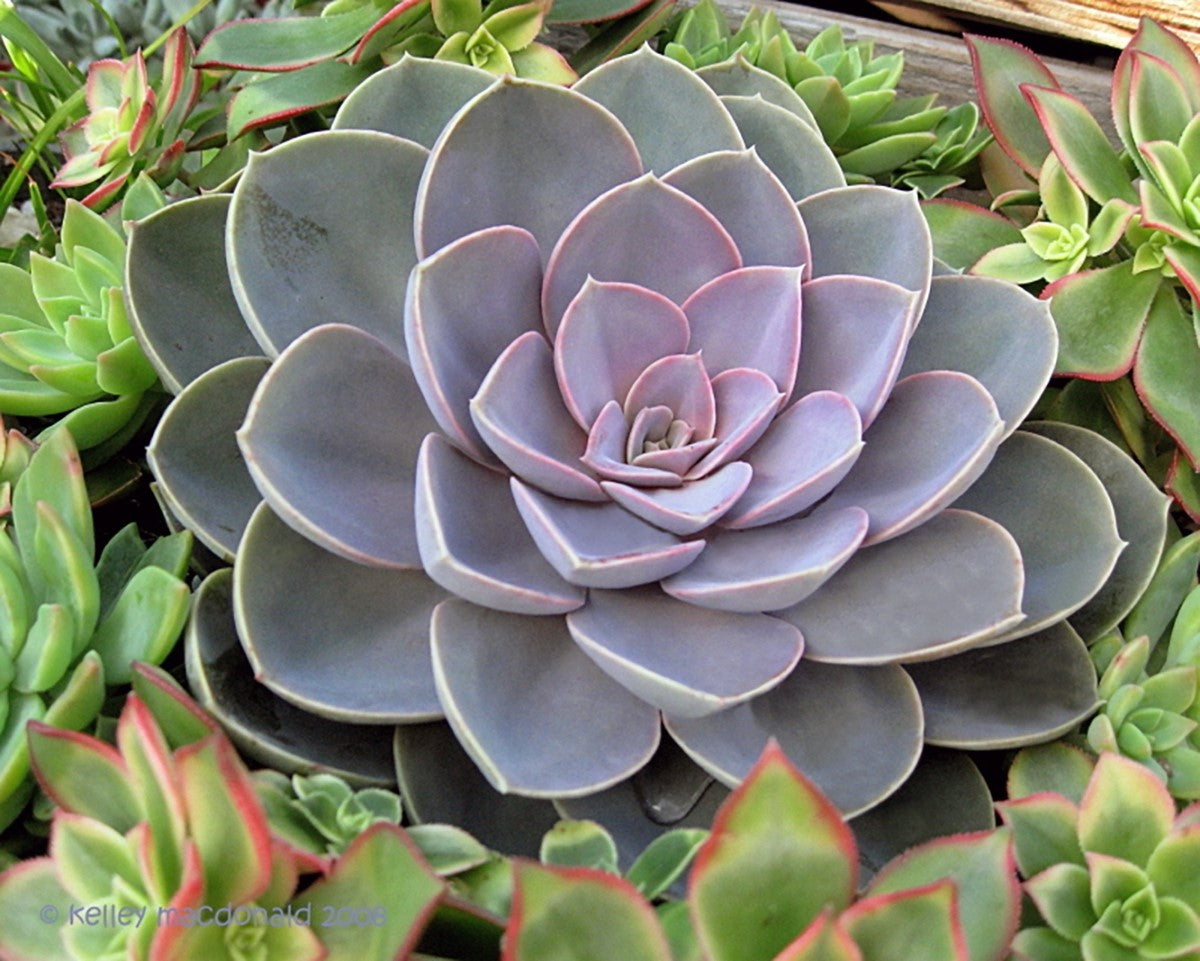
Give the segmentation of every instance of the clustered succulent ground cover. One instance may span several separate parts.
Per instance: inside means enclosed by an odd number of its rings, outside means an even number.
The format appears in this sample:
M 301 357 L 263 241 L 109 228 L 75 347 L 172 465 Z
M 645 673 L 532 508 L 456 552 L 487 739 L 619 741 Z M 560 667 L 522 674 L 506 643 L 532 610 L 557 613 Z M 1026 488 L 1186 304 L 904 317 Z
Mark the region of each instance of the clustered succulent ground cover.
M 551 958 L 1028 961 L 1200 958 L 1200 611 L 1198 514 L 1200 60 L 1175 36 L 1146 20 L 1114 71 L 1116 145 L 1032 53 L 1004 41 L 969 38 L 981 107 L 899 95 L 904 57 L 834 29 L 793 39 L 772 12 L 753 11 L 735 31 L 715 4 L 343 0 L 234 11 L 228 4 L 138 50 L 124 46 L 124 7 L 66 4 L 32 13 L 0 6 L 11 69 L 0 81 L 16 161 L 0 197 L 26 196 L 26 227 L 0 267 L 0 868 L 0 959 Z M 545 26 L 587 23 L 573 49 L 551 46 Z M 99 18 L 116 46 L 82 39 Z M 990 210 L 954 190 L 986 185 Z

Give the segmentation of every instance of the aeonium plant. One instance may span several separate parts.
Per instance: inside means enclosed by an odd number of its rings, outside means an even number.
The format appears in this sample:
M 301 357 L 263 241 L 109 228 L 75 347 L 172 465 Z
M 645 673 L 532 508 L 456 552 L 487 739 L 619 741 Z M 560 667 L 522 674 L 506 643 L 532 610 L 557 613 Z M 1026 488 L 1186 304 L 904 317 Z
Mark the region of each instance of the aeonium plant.
M 569 89 L 411 57 L 363 85 L 342 107 L 333 130 L 295 139 L 253 159 L 233 194 L 173 204 L 134 229 L 128 279 L 132 311 L 166 382 L 182 385 L 148 452 L 169 509 L 235 567 L 204 590 L 189 639 L 194 686 L 253 749 L 273 757 L 310 750 L 301 731 L 277 737 L 236 706 L 228 660 L 209 655 L 235 633 L 262 681 L 288 703 L 335 721 L 398 726 L 400 781 L 418 817 L 453 821 L 427 793 L 475 776 L 520 800 L 665 790 L 711 777 L 736 785 L 772 737 L 848 813 L 874 806 L 908 778 L 926 741 L 959 747 L 1032 743 L 1068 730 L 1095 707 L 1095 674 L 1069 617 L 1088 635 L 1131 606 L 1157 557 L 1137 556 L 1110 579 L 1125 539 L 1161 545 L 1166 503 L 1118 515 L 1086 452 L 1016 428 L 1044 388 L 1056 345 L 1046 307 L 1015 287 L 990 279 L 934 275 L 929 236 L 914 195 L 875 186 L 845 187 L 837 163 L 785 84 L 742 63 L 694 72 L 646 50 L 601 67 Z M 667 736 L 688 755 L 635 790 L 630 780 L 662 756 Z M 493 793 L 471 788 L 453 803 L 502 804 Z M 1114 450 L 1107 479 L 1139 471 Z M 203 336 L 181 303 L 206 316 Z
M 1009 777 L 1009 800 L 998 805 L 1002 816 L 1013 833 L 1017 863 L 1040 922 L 1023 928 L 1013 941 L 1013 956 L 1021 961 L 1055 961 L 1059 959 L 1186 960 L 1200 955 L 1200 899 L 1195 868 L 1200 852 L 1200 805 L 1193 804 L 1179 814 L 1166 786 L 1150 770 L 1116 753 L 1103 753 L 1095 765 L 1062 744 L 1018 756 Z
M 1200 367 L 1194 320 L 1200 315 L 1200 229 L 1197 204 L 1200 177 L 1200 60 L 1182 39 L 1146 17 L 1117 62 L 1112 81 L 1112 122 L 1121 143 L 1115 148 L 1085 105 L 1063 88 L 1051 70 L 1030 51 L 1006 40 L 968 38 L 982 109 L 1011 170 L 994 184 L 996 213 L 952 200 L 927 205 L 938 255 L 957 268 L 1037 286 L 1041 297 L 1049 301 L 1060 337 L 1056 374 L 1106 383 L 1099 391 L 1113 413 L 1076 399 L 1089 391 L 1077 385 L 1053 416 L 1078 421 L 1081 407 L 1090 423 L 1107 423 L 1194 518 L 1200 518 L 1200 424 L 1191 398 Z M 1038 211 L 1033 223 L 1011 222 L 1004 214 L 1033 203 Z M 1130 409 L 1120 412 L 1125 395 L 1133 398 Z

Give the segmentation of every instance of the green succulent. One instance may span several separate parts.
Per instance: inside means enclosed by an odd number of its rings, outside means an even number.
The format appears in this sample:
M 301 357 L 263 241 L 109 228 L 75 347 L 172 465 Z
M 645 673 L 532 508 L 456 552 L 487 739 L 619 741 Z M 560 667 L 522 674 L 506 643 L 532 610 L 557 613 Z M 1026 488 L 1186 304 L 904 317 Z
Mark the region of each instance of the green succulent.
M 1103 710 L 1091 721 L 1087 734 L 1088 743 L 1097 753 L 1108 751 L 1122 754 L 1146 766 L 1165 783 L 1173 796 L 1192 800 L 1200 798 L 1200 741 L 1194 738 L 1200 716 L 1200 701 L 1197 678 L 1200 667 L 1200 636 L 1200 632 L 1191 645 L 1191 658 L 1150 674 L 1147 670 L 1151 649 L 1148 637 L 1143 636 L 1124 644 L 1116 637 L 1116 652 L 1111 643 L 1093 647 L 1093 655 L 1101 666 L 1107 656 L 1112 655 L 1101 675 L 1099 692 L 1104 701 Z
M 164 538 L 147 550 L 132 524 L 116 534 L 95 563 L 92 518 L 78 455 L 69 432 L 56 431 L 33 453 L 13 488 L 11 516 L 0 528 L 0 826 L 6 825 L 18 815 L 33 792 L 25 734 L 27 721 L 37 720 L 56 727 L 80 730 L 95 718 L 104 700 L 105 684 L 128 683 L 132 660 L 161 661 L 179 636 L 189 610 L 190 593 L 180 578 L 190 557 L 191 535 L 186 533 Z M 24 444 L 8 442 L 19 462 L 24 456 Z
M 1038 922 L 1017 933 L 1012 952 L 1019 961 L 1067 961 L 1071 959 L 1110 959 L 1114 961 L 1182 961 L 1195 958 L 1200 950 L 1200 894 L 1194 869 L 1200 858 L 1200 806 L 1194 805 L 1179 814 L 1165 785 L 1145 767 L 1116 753 L 1104 753 L 1093 768 L 1062 745 L 1024 751 L 1010 772 L 1010 800 L 999 804 L 1002 817 L 1014 832 L 1017 865 L 1025 879 L 1024 889 L 1038 911 Z
M 962 179 L 941 180 L 969 164 L 988 141 L 965 111 L 956 115 L 949 126 L 940 126 L 948 116 L 947 108 L 934 105 L 935 96 L 899 99 L 896 89 L 903 70 L 903 54 L 899 52 L 875 56 L 873 41 L 846 42 L 839 24 L 821 31 L 802 51 L 798 49 L 774 13 L 754 7 L 736 32 L 731 32 L 715 0 L 703 0 L 676 21 L 662 52 L 693 69 L 741 58 L 787 82 L 802 98 L 851 183 L 865 183 L 903 169 L 901 176 L 939 177 L 920 182 L 927 190 L 945 189 Z M 922 169 L 909 167 L 919 156 L 926 158 Z
M 119 447 L 152 406 L 157 377 L 131 332 L 123 296 L 126 243 L 122 231 L 76 201 L 68 201 L 59 244 L 53 257 L 32 253 L 28 270 L 9 264 L 0 265 L 0 399 L 0 411 L 17 416 L 40 417 L 66 414 L 57 424 L 70 430 L 81 450 L 107 443 Z M 135 197 L 151 197 L 147 210 L 163 203 L 151 185 L 142 182 Z
M 400 824 L 403 804 L 398 794 L 379 788 L 365 788 L 357 791 L 336 775 L 323 773 L 287 776 L 273 770 L 263 770 L 255 773 L 256 788 L 275 830 L 284 834 L 304 849 L 319 854 L 340 854 L 362 833 L 374 823 Z
M 126 56 L 126 50 L 147 46 L 187 16 L 194 4 L 194 0 L 99 0 L 95 3 L 85 0 L 13 0 L 16 10 L 47 42 L 58 56 L 83 68 L 94 60 Z M 213 0 L 188 21 L 188 31 L 196 42 L 219 24 L 235 19 L 259 15 L 260 6 L 257 0 Z

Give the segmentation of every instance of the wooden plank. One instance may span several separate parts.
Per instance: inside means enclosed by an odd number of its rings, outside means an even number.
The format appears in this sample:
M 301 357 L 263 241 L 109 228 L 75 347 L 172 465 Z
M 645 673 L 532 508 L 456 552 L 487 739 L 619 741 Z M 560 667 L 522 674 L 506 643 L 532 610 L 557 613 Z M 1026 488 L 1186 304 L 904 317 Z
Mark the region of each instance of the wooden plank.
M 782 3 L 771 0 L 719 0 L 734 28 L 754 5 L 772 10 L 801 47 L 821 30 L 834 23 L 840 24 L 847 40 L 875 40 L 877 51 L 904 50 L 905 68 L 900 87 L 903 95 L 939 94 L 939 102 L 952 105 L 977 98 L 968 53 L 961 39 L 914 27 L 886 23 L 872 19 L 825 11 L 792 3 Z M 1110 71 L 1055 58 L 1044 58 L 1066 89 L 1079 97 L 1111 133 L 1109 97 Z
M 1056 35 L 1118 48 L 1124 47 L 1136 29 L 1140 16 L 1148 16 L 1183 36 L 1194 49 L 1200 51 L 1200 3 L 1192 0 L 1051 0 L 911 0 L 883 0 L 878 5 L 905 20 L 931 12 L 963 15 L 980 21 L 1006 24 L 1013 27 Z

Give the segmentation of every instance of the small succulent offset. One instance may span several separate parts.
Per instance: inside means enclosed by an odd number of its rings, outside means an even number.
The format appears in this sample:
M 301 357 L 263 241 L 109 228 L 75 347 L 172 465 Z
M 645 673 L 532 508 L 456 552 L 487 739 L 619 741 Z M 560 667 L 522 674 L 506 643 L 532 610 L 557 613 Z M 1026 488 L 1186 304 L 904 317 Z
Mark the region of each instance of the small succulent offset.
M 875 56 L 873 41 L 845 42 L 840 25 L 829 26 L 800 51 L 774 13 L 753 7 L 738 30 L 732 34 L 722 11 L 713 0 L 704 0 L 681 15 L 663 48 L 665 54 L 694 69 L 742 58 L 787 82 L 801 96 L 851 182 L 866 183 L 890 174 L 897 185 L 916 187 L 924 197 L 931 197 L 964 182 L 957 174 L 968 167 L 991 139 L 978 125 L 978 109 L 966 104 L 952 112 L 934 104 L 935 96 L 899 99 L 896 91 L 903 69 L 903 53 Z
M 1013 830 L 1018 868 L 1025 879 L 1024 887 L 1042 922 L 1022 929 L 1013 941 L 1013 956 L 1020 961 L 1066 961 L 1070 959 L 1112 959 L 1116 961 L 1190 961 L 1200 955 L 1200 893 L 1195 866 L 1200 858 L 1200 804 L 1179 812 L 1163 781 L 1137 762 L 1114 753 L 1104 753 L 1089 773 L 1090 761 L 1068 757 L 1070 749 L 1059 745 L 1019 757 L 1010 776 L 1010 800 L 998 805 L 1003 819 Z
M 66 161 L 51 186 L 63 189 L 91 187 L 82 203 L 94 209 L 103 209 L 115 201 L 133 178 L 143 171 L 164 188 L 174 181 L 182 166 L 186 144 L 184 126 L 199 94 L 200 78 L 192 63 L 195 48 L 182 27 L 174 33 L 165 46 L 161 77 L 157 84 L 151 84 L 145 60 L 140 50 L 124 60 L 112 59 L 97 60 L 89 67 L 85 90 L 87 115 L 63 132 L 62 140 Z
M 11 515 L 0 526 L 0 825 L 7 825 L 19 814 L 33 791 L 25 733 L 28 721 L 80 730 L 95 719 L 105 698 L 105 684 L 128 683 L 132 660 L 161 661 L 180 635 L 189 610 L 190 591 L 180 579 L 190 556 L 191 534 L 183 533 L 162 539 L 147 551 L 133 524 L 118 533 L 95 563 L 91 509 L 87 499 L 80 463 L 69 433 L 59 430 L 31 455 L 13 490 Z M 24 446 L 10 444 L 23 460 Z
M 1182 38 L 1145 18 L 1118 60 L 1112 82 L 1112 120 L 1122 145 L 1116 150 L 1085 106 L 1061 87 L 1055 75 L 1035 55 L 1010 41 L 968 37 L 982 109 L 1011 170 L 996 181 L 994 206 L 1041 204 L 1036 221 L 1026 225 L 968 204 L 943 200 L 927 206 L 938 255 L 952 266 L 1025 284 L 1047 282 L 1040 296 L 1049 301 L 1060 337 L 1057 374 L 1122 385 L 1112 390 L 1135 395 L 1134 417 L 1113 416 L 1114 424 L 1149 470 L 1194 518 L 1200 518 L 1200 425 L 1193 388 L 1200 375 L 1200 346 L 1195 333 L 1200 301 L 1200 61 Z
M 63 416 L 54 426 L 70 430 L 79 449 L 120 446 L 153 406 L 157 375 L 138 345 L 128 322 L 123 295 L 126 243 L 122 231 L 77 201 L 68 200 L 58 245 L 53 257 L 32 253 L 28 271 L 11 264 L 0 265 L 0 296 L 4 305 L 0 321 L 0 412 L 23 417 Z M 151 184 L 142 183 L 139 195 L 156 193 Z M 146 211 L 164 202 L 159 195 Z
M 665 730 L 709 775 L 736 785 L 772 735 L 846 812 L 871 808 L 910 776 L 924 740 L 957 747 L 1032 743 L 1069 730 L 1095 707 L 1095 672 L 1068 615 L 1090 636 L 1123 616 L 1157 559 L 1138 556 L 1090 607 L 1123 550 L 1113 503 L 1095 472 L 1055 440 L 1016 429 L 1045 386 L 1056 350 L 1051 318 L 1034 297 L 998 280 L 934 274 L 928 234 L 914 195 L 878 186 L 847 186 L 795 93 L 765 72 L 740 64 L 691 71 L 647 49 L 598 68 L 570 89 L 412 57 L 377 75 L 345 102 L 332 130 L 300 137 L 253 158 L 233 194 L 174 203 L 133 228 L 128 288 L 136 323 L 166 381 L 182 386 L 148 452 L 169 508 L 233 566 L 235 627 L 260 679 L 291 704 L 338 721 L 403 725 L 404 738 L 442 737 L 442 717 L 494 788 L 534 798 L 588 795 L 624 783 L 651 762 Z M 203 600 L 189 640 L 194 653 L 225 620 Z M 1162 544 L 1166 499 L 1153 495 L 1145 544 Z M 194 678 L 219 712 L 223 680 Z M 407 773 L 406 792 L 452 778 Z M 195 304 L 207 321 L 203 339 L 180 304 Z M 424 756 L 449 770 L 462 756 L 442 749 Z M 1112 472 L 1141 472 L 1113 449 Z M 400 766 L 422 763 L 406 740 Z M 192 238 L 185 258 L 171 238 Z
M 294 775 L 290 778 L 274 770 L 262 770 L 254 774 L 256 789 L 276 830 L 282 832 L 301 847 L 319 854 L 340 854 L 373 823 L 384 822 L 395 825 L 400 823 L 402 814 L 401 798 L 393 792 L 378 788 L 365 788 L 357 791 L 340 778 L 330 774 Z
M 1005 957 L 1018 922 L 1020 895 L 1008 828 L 944 838 L 914 848 L 882 869 L 860 895 L 857 888 L 858 863 L 854 837 L 835 807 L 771 744 L 743 783 L 719 809 L 709 838 L 699 847 L 689 879 L 686 902 L 667 902 L 655 911 L 632 885 L 598 869 L 560 869 L 523 861 L 514 862 L 516 883 L 512 917 L 506 938 L 516 957 L 548 957 L 537 949 L 566 930 L 596 946 L 596 957 L 665 961 L 671 958 L 708 958 L 714 961 L 870 961 L 999 961 Z

